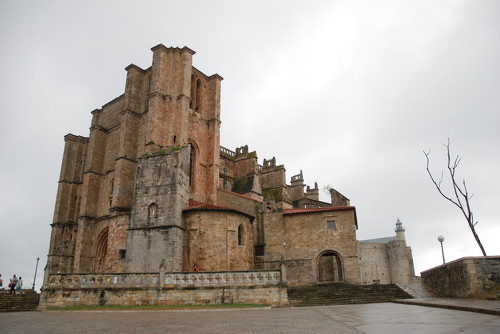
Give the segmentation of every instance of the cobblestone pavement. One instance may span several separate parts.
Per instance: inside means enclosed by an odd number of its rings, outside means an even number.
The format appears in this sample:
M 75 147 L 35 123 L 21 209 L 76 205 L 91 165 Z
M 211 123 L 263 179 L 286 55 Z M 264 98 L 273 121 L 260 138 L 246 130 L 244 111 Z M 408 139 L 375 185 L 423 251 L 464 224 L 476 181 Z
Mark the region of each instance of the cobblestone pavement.
M 233 334 L 246 333 L 334 333 L 338 334 L 349 333 L 366 333 L 373 334 L 402 333 L 406 334 L 419 333 L 500 333 L 500 316 L 447 309 L 389 303 L 330 306 L 292 308 L 240 310 L 178 311 L 57 311 L 0 313 L 0 333 L 6 334 L 21 333 L 48 333 L 52 334 L 93 333 L 139 333 L 143 334 L 156 333 L 229 333 Z

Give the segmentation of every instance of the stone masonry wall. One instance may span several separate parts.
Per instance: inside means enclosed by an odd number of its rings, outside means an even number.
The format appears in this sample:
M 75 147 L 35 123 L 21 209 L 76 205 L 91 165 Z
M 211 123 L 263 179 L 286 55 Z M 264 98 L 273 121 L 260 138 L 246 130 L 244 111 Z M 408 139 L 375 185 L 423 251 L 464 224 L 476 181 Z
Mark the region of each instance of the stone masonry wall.
M 234 178 L 238 178 L 252 174 L 258 174 L 258 165 L 257 156 L 256 152 L 251 152 L 249 153 L 241 153 L 236 155 L 234 159 L 234 163 L 232 172 L 231 176 Z
M 198 305 L 231 303 L 262 304 L 276 307 L 288 305 L 287 290 L 282 283 L 282 273 L 278 271 L 246 271 L 226 272 L 166 273 L 160 270 L 160 273 L 142 274 L 87 274 L 77 275 L 73 274 L 51 275 L 46 277 L 40 300 L 40 309 L 77 305 Z
M 395 240 L 387 243 L 387 251 L 389 259 L 390 268 L 391 272 L 391 277 L 392 283 L 404 283 L 402 284 L 410 283 L 412 279 L 415 275 L 414 274 L 413 258 L 412 257 L 411 248 L 406 246 L 406 242 L 403 240 Z
M 162 155 L 146 157 L 139 162 L 135 200 L 128 233 L 127 250 L 127 272 L 157 272 L 161 263 L 165 260 L 169 271 L 182 271 L 183 238 L 184 230 L 182 219 L 182 209 L 188 206 L 189 192 L 189 184 L 190 148 L 186 146 L 178 151 L 168 152 Z
M 102 289 L 96 288 L 77 289 L 71 288 L 48 288 L 44 291 L 42 300 L 40 304 L 40 309 L 78 305 L 94 306 L 99 305 L 203 305 L 226 304 L 258 304 L 276 307 L 288 306 L 287 289 L 278 285 L 270 285 L 266 286 L 233 286 L 219 287 L 193 288 L 111 288 Z
M 403 283 L 409 283 L 414 276 L 413 263 L 411 251 L 410 247 L 407 248 L 405 240 L 396 240 L 385 243 L 367 242 L 358 242 L 361 272 L 361 284 L 367 284 L 380 283 L 380 284 Z
M 391 276 L 389 258 L 387 252 L 386 246 L 384 243 L 358 242 L 359 255 L 361 271 L 361 282 L 363 285 L 377 283 L 384 284 L 388 284 L 392 283 Z
M 431 289 L 433 293 L 439 296 L 452 297 L 470 297 L 476 294 L 482 293 L 490 288 L 495 284 L 500 284 L 500 257 L 496 256 L 490 257 L 472 257 L 462 258 L 425 271 L 421 273 L 422 283 Z
M 295 215 L 284 215 L 280 212 L 266 214 L 264 223 L 266 243 L 264 261 L 278 261 L 283 257 L 285 261 L 303 261 L 304 267 L 300 268 L 295 262 L 294 269 L 287 272 L 287 279 L 290 284 L 305 284 L 317 282 L 317 262 L 320 255 L 326 251 L 336 252 L 341 258 L 344 274 L 344 281 L 353 284 L 360 284 L 360 267 L 358 257 L 358 251 L 356 239 L 355 213 L 354 209 Z M 327 228 L 327 221 L 335 220 L 335 229 Z M 304 260 L 310 258 L 310 262 Z
M 250 218 L 237 213 L 218 211 L 193 211 L 184 213 L 184 219 L 186 231 L 185 236 L 186 251 L 183 271 L 191 271 L 192 267 L 195 263 L 200 266 L 202 271 L 239 270 L 253 270 L 253 242 L 251 222 Z M 241 225 L 242 235 L 241 246 L 238 242 L 238 230 Z
M 218 189 L 217 198 L 218 205 L 227 207 L 236 208 L 240 211 L 244 212 L 251 215 L 255 215 L 256 207 L 261 205 L 263 201 L 261 201 L 241 195 L 222 189 Z

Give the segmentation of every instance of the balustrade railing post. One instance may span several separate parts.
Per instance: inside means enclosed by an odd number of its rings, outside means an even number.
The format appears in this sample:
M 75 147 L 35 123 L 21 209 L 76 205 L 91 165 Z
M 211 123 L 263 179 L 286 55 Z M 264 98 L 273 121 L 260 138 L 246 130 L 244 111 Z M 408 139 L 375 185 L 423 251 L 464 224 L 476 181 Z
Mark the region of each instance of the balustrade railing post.
M 283 257 L 282 256 L 280 267 L 280 283 L 286 283 L 287 279 L 286 274 L 286 263 Z
M 165 259 L 164 258 L 160 265 L 159 272 L 159 278 L 158 287 L 161 288 L 165 283 L 166 264 Z

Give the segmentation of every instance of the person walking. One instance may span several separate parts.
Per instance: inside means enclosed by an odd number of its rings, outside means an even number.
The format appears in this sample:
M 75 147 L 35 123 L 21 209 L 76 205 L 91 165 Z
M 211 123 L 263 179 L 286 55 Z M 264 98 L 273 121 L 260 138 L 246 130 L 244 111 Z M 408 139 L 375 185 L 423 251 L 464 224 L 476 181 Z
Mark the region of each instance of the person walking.
M 22 277 L 19 277 L 19 278 L 16 284 L 16 292 L 20 293 L 22 289 L 23 281 L 22 282 Z
M 3 281 L 1 273 L 0 276 L 0 289 L 3 289 Z
M 14 274 L 12 278 L 10 280 L 9 286 L 10 290 L 10 294 L 15 294 L 16 292 L 16 288 L 18 281 L 18 280 L 15 274 Z

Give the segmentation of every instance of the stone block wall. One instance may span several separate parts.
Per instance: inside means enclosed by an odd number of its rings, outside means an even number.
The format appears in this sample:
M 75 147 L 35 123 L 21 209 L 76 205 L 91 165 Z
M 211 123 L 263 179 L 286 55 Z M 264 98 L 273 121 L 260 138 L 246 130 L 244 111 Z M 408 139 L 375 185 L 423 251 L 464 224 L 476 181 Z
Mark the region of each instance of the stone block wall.
M 260 200 L 241 195 L 233 192 L 222 189 L 218 189 L 217 197 L 217 201 L 218 205 L 227 207 L 236 208 L 240 211 L 244 212 L 251 215 L 255 215 L 256 207 L 261 205 L 262 201 Z
M 381 284 L 402 283 L 409 283 L 414 276 L 413 263 L 411 251 L 410 247 L 407 248 L 405 240 L 395 240 L 384 243 L 370 242 L 358 242 L 361 272 L 361 284 L 370 284 L 377 283 Z
M 263 262 L 278 261 L 283 257 L 287 263 L 291 261 L 294 265 L 287 269 L 287 281 L 291 284 L 305 284 L 316 283 L 318 279 L 318 261 L 323 252 L 329 251 L 337 253 L 341 258 L 344 281 L 353 284 L 360 284 L 360 267 L 358 257 L 358 251 L 356 239 L 355 210 L 352 208 L 348 210 L 329 211 L 325 212 L 284 215 L 280 212 L 266 214 L 264 218 L 265 240 L 265 254 L 262 258 Z M 327 221 L 335 221 L 335 228 L 329 229 Z
M 186 146 L 177 151 L 167 152 L 161 155 L 145 157 L 139 161 L 135 200 L 128 232 L 127 249 L 127 272 L 157 272 L 161 263 L 165 261 L 169 271 L 182 271 L 184 228 L 182 218 L 182 209 L 188 207 L 189 188 L 190 147 Z
M 257 304 L 278 307 L 288 306 L 287 291 L 286 287 L 281 287 L 277 285 L 270 285 L 266 286 L 237 286 L 194 288 L 136 288 L 109 288 L 105 289 L 93 288 L 80 289 L 62 288 L 47 288 L 44 292 L 44 296 L 40 304 L 40 309 L 79 305 L 95 306 L 100 305 L 204 305 L 227 304 Z
M 47 277 L 40 300 L 40 309 L 78 305 L 199 305 L 233 303 L 256 304 L 269 305 L 275 307 L 288 306 L 287 288 L 281 283 L 281 275 L 279 271 L 239 271 L 241 272 L 181 273 L 123 274 L 79 275 L 51 275 Z
M 421 273 L 422 283 L 426 285 L 437 296 L 466 298 L 483 292 L 488 290 L 495 284 L 500 284 L 500 256 L 492 256 L 490 257 L 468 257 L 459 259 L 428 270 Z
M 236 155 L 234 159 L 234 163 L 232 173 L 233 178 L 238 178 L 252 174 L 258 174 L 258 166 L 257 155 L 255 151 L 248 153 L 240 153 Z
M 361 271 L 361 284 L 367 285 L 368 284 L 378 283 L 383 284 L 388 284 L 392 283 L 389 259 L 385 243 L 362 242 L 358 242 L 359 255 Z
M 286 187 L 286 180 L 285 169 L 283 165 L 275 166 L 266 167 L 261 170 L 261 182 L 263 190 L 277 188 Z
M 392 283 L 410 283 L 412 279 L 415 275 L 414 276 L 413 256 L 412 258 L 411 248 L 406 246 L 406 242 L 403 240 L 395 240 L 387 243 L 387 251 L 389 259 L 391 278 Z
M 51 272 L 58 273 L 58 272 L 65 273 L 69 273 L 73 272 L 75 248 L 76 246 L 77 223 L 58 223 L 56 224 L 52 224 L 51 239 L 48 256 L 48 262 Z
M 184 213 L 184 221 L 186 230 L 185 235 L 185 258 L 183 271 L 190 271 L 195 263 L 199 265 L 202 271 L 237 270 L 253 270 L 253 238 L 252 233 L 251 218 L 234 212 L 216 211 L 191 211 Z M 241 238 L 238 238 L 239 233 Z

